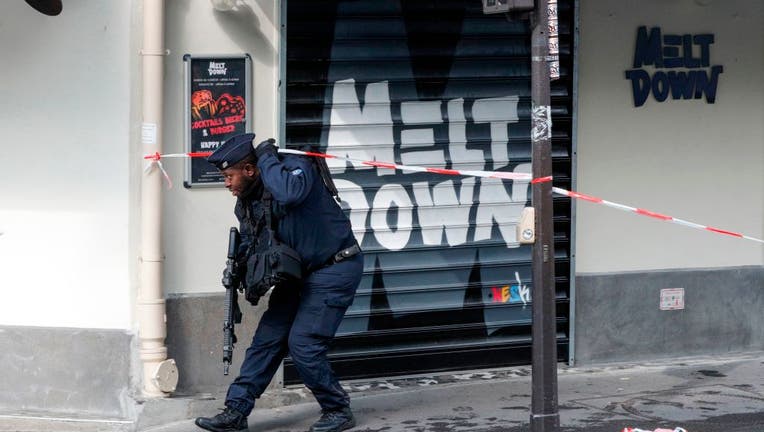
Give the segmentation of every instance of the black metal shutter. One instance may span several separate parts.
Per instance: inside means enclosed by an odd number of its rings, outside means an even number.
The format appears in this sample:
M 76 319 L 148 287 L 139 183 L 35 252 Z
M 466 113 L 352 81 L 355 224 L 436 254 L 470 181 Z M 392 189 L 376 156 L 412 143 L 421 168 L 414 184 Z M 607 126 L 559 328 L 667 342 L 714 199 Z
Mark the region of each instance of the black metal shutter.
M 289 0 L 287 14 L 286 137 L 288 148 L 312 146 L 326 152 L 360 159 L 444 168 L 530 172 L 530 31 L 528 21 L 509 21 L 503 14 L 483 15 L 481 0 L 443 1 Z M 520 210 L 531 202 L 529 183 L 388 170 L 334 161 L 331 171 L 365 252 L 365 273 L 355 301 L 342 323 L 330 355 L 334 370 L 344 379 L 502 366 L 530 363 L 531 331 L 531 249 L 516 243 L 514 230 Z M 561 78 L 552 83 L 554 185 L 570 188 L 572 107 L 572 1 L 559 1 Z M 555 197 L 555 238 L 559 360 L 567 360 L 568 338 L 571 212 L 568 198 Z M 300 380 L 289 358 L 285 363 L 285 382 Z

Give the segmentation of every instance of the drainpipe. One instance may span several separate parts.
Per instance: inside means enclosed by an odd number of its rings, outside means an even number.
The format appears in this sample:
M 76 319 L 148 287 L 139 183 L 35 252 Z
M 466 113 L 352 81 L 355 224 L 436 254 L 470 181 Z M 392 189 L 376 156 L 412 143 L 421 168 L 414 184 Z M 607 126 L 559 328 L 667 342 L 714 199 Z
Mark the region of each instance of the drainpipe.
M 166 322 L 165 303 L 161 283 L 164 258 L 161 245 L 162 176 L 158 167 L 154 166 L 143 174 L 141 188 L 141 226 L 140 287 L 137 303 L 137 312 L 140 344 L 139 351 L 143 367 L 143 394 L 147 397 L 164 397 L 175 390 L 178 375 L 174 360 L 167 360 L 167 349 L 164 343 L 166 336 Z M 167 53 L 164 47 L 164 0 L 143 0 L 143 47 L 141 51 L 142 63 L 142 121 L 141 140 L 144 154 L 162 153 L 163 67 L 163 61 Z

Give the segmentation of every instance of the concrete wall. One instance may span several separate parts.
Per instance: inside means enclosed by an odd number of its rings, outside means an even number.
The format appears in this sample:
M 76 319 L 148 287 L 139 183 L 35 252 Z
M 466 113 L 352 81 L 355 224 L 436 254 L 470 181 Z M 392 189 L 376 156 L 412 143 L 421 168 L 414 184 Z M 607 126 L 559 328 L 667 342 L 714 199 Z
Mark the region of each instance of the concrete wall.
M 673 1 L 586 0 L 580 2 L 580 23 L 578 113 L 578 190 L 598 197 L 761 238 L 764 231 L 764 121 L 764 29 L 764 3 L 750 0 L 712 1 L 679 0 Z M 578 203 L 576 265 L 579 273 L 615 272 L 675 268 L 701 268 L 764 264 L 764 249 L 760 244 L 685 228 L 587 203 Z M 651 96 L 642 107 L 633 107 L 630 80 L 625 79 L 625 71 L 632 68 L 638 26 L 661 27 L 664 34 L 714 34 L 716 40 L 710 47 L 710 65 L 722 65 L 724 70 L 719 79 L 715 104 L 709 104 L 704 100 L 669 100 L 659 103 Z
M 605 199 L 760 238 L 764 230 L 764 80 L 764 29 L 764 3 L 751 1 L 659 1 L 596 0 L 580 2 L 577 190 Z M 764 301 L 761 294 L 764 283 L 764 248 L 758 243 L 696 230 L 579 201 L 577 205 L 576 237 L 575 362 L 581 364 L 609 361 L 622 361 L 764 348 L 764 330 L 760 318 Z M 631 82 L 624 73 L 633 68 L 638 26 L 660 27 L 664 34 L 714 34 L 715 41 L 710 46 L 710 65 L 723 65 L 724 71 L 719 77 L 715 103 L 707 103 L 706 99 L 656 101 L 652 94 L 640 108 L 634 105 Z M 659 296 L 662 288 L 685 288 L 685 310 L 660 311 Z M 659 70 L 652 65 L 645 68 L 651 75 Z M 701 56 L 697 46 L 693 56 Z
M 0 414 L 28 414 L 42 413 L 49 415 L 118 418 L 128 417 L 132 411 L 129 389 L 130 379 L 130 350 L 131 336 L 127 331 L 96 329 L 77 329 L 26 327 L 2 327 L 0 331 L 0 345 L 4 353 L 0 360 Z
M 230 382 L 237 376 L 246 351 L 254 335 L 254 331 L 261 316 L 261 308 L 253 310 L 250 304 L 241 296 L 239 303 L 243 313 L 242 323 L 237 325 L 235 331 L 239 342 L 235 346 L 232 362 L 228 376 L 223 375 L 222 350 L 222 325 L 224 317 L 223 305 L 224 301 L 224 294 L 194 294 L 190 295 L 172 295 L 167 302 L 167 315 L 173 319 L 173 325 L 168 328 L 167 346 L 171 355 L 177 362 L 181 370 L 176 394 L 182 395 L 207 393 L 218 396 L 224 395 Z M 277 387 L 284 385 L 279 374 L 271 385 Z M 263 298 L 260 304 L 267 304 L 268 298 Z
M 576 277 L 576 284 L 582 287 L 577 298 L 576 314 L 582 317 L 577 323 L 575 358 L 576 364 L 586 364 L 615 361 L 633 361 L 743 351 L 756 351 L 764 349 L 764 291 L 762 287 L 764 279 L 764 268 L 759 266 L 696 270 L 627 272 L 615 275 L 585 275 Z M 685 288 L 685 308 L 681 310 L 659 310 L 660 292 L 664 288 Z

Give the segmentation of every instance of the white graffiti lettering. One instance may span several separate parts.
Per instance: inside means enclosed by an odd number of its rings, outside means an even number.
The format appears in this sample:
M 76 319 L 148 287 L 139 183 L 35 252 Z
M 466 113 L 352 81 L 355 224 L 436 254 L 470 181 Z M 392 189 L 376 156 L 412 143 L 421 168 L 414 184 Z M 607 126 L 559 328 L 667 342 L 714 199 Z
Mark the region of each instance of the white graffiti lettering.
M 365 105 L 361 107 L 355 89 L 355 80 L 349 79 L 335 82 L 333 86 L 333 101 L 331 111 L 331 124 L 327 141 L 327 152 L 351 158 L 363 160 L 394 161 L 394 154 L 393 123 L 392 118 L 388 85 L 386 81 L 368 84 L 365 91 Z M 340 168 L 341 172 L 345 170 L 347 162 L 335 159 L 328 159 L 327 163 L 330 168 Z M 391 175 L 396 173 L 389 169 L 377 168 L 377 175 Z M 372 167 L 354 163 L 354 169 L 371 169 Z
M 517 112 L 518 96 L 506 96 L 508 97 L 479 99 L 474 102 L 472 112 L 475 123 L 490 123 L 490 128 L 492 141 L 491 144 L 491 151 L 493 166 L 489 169 L 497 170 L 507 165 L 509 161 L 508 147 L 507 143 L 509 139 L 507 129 L 508 124 L 518 122 L 518 117 Z
M 339 191 L 342 191 L 341 197 L 344 202 L 342 206 L 350 209 L 349 219 L 353 228 L 354 234 L 359 244 L 363 244 L 363 239 L 366 232 L 366 221 L 369 208 L 369 205 L 362 188 L 358 185 L 350 181 L 342 179 L 334 179 L 335 185 Z
M 412 203 L 407 193 L 401 184 L 387 184 L 382 186 L 376 194 L 373 202 L 374 210 L 371 217 L 371 226 L 378 242 L 384 247 L 391 250 L 399 250 L 404 248 L 410 238 L 412 227 Z M 391 212 L 395 212 L 396 220 L 388 221 Z
M 369 83 L 364 90 L 363 107 L 359 100 L 354 79 L 335 81 L 326 152 L 361 160 L 394 161 L 397 149 L 402 164 L 447 168 L 447 160 L 462 170 L 484 170 L 487 160 L 493 160 L 493 170 L 509 166 L 508 125 L 518 121 L 517 107 L 518 97 L 514 95 L 496 98 L 475 99 L 468 107 L 463 98 L 441 101 L 408 101 L 400 103 L 399 146 L 396 150 L 392 106 L 387 82 Z M 515 226 L 528 198 L 528 183 L 520 182 L 507 183 L 497 179 L 462 178 L 459 182 L 450 179 L 432 184 L 420 181 L 409 184 L 387 183 L 381 185 L 372 198 L 367 198 L 362 187 L 349 180 L 339 178 L 336 183 L 348 208 L 358 241 L 362 242 L 367 224 L 379 244 L 389 250 L 401 250 L 410 240 L 413 229 L 413 215 L 417 215 L 423 245 L 440 245 L 444 240 L 451 246 L 467 243 L 470 229 L 470 213 L 474 211 L 475 218 L 474 241 L 489 240 L 495 225 L 508 247 L 518 247 L 515 236 Z M 490 159 L 486 156 L 486 150 L 467 147 L 468 113 L 475 124 L 488 123 L 491 136 Z M 371 166 L 328 158 L 328 164 L 334 173 L 343 173 L 350 166 L 357 170 L 369 170 Z M 436 146 L 435 135 L 447 127 L 448 147 Z M 514 166 L 514 172 L 530 172 L 530 163 Z M 377 176 L 397 174 L 391 169 L 377 168 Z
M 452 245 L 464 244 L 467 240 L 469 213 L 473 203 L 473 192 L 476 178 L 467 178 L 462 181 L 459 198 L 456 194 L 456 189 L 452 180 L 448 180 L 434 185 L 431 193 L 427 182 L 420 182 L 412 184 L 417 206 L 417 214 L 422 231 L 423 243 L 427 245 L 438 245 L 442 244 L 443 229 L 446 232 L 447 244 Z
M 443 150 L 427 150 L 433 146 L 435 140 L 433 127 L 401 130 L 401 163 L 405 165 L 432 165 L 445 168 L 446 162 Z M 401 102 L 401 117 L 405 125 L 438 124 L 443 122 L 440 109 L 442 101 L 414 101 L 414 102 Z
M 508 184 L 499 179 L 481 179 L 481 185 L 476 220 L 475 241 L 490 239 L 493 223 L 496 222 L 503 237 L 508 242 L 517 242 L 515 228 L 527 199 L 528 183 L 512 182 L 513 194 L 508 193 L 506 188 Z M 530 172 L 531 164 L 521 164 L 514 168 L 514 172 Z
M 512 298 L 519 298 L 520 301 L 522 301 L 524 307 L 531 301 L 530 290 L 526 285 L 522 284 L 519 274 L 519 272 L 515 272 L 515 277 L 518 285 L 512 287 Z

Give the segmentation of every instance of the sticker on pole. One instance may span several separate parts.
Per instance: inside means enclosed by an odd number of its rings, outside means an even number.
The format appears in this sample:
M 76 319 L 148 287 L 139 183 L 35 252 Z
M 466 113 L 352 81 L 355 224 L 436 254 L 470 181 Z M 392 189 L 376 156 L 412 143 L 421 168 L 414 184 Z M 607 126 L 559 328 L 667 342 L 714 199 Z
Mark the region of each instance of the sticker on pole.
M 668 288 L 666 289 L 661 289 L 660 294 L 660 310 L 684 310 L 684 288 Z
M 157 143 L 157 123 L 142 123 L 141 128 L 141 140 L 142 144 L 147 145 L 153 145 Z

